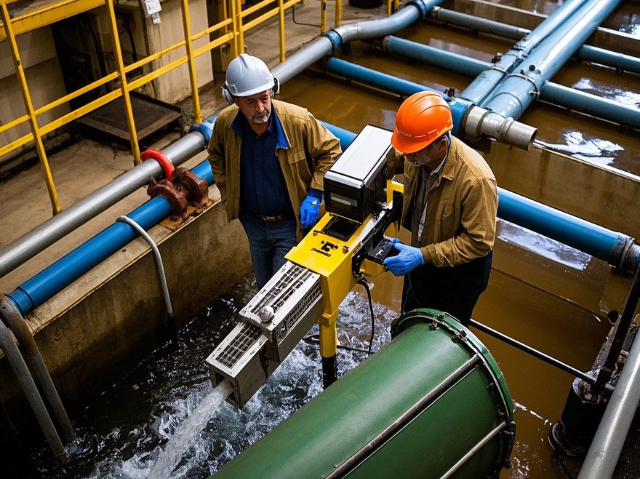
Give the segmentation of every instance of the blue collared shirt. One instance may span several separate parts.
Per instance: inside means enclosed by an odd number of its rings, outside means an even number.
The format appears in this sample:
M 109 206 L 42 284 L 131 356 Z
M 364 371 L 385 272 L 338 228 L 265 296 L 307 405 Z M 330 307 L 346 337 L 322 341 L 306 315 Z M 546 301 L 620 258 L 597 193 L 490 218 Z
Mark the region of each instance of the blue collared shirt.
M 276 155 L 276 150 L 280 148 L 287 149 L 288 145 L 281 123 L 273 107 L 272 107 L 269 125 L 266 132 L 258 136 L 251 128 L 243 113 L 239 111 L 231 126 L 232 130 L 242 139 L 240 174 L 241 178 L 240 207 L 261 215 L 293 215 L 293 210 L 283 174 Z

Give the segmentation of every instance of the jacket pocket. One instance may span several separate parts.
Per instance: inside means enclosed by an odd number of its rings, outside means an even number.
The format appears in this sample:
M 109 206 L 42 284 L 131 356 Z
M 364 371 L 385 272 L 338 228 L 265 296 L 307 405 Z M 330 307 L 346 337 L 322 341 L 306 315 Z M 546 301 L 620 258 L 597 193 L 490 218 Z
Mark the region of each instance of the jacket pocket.
M 289 164 L 294 164 L 304 160 L 306 160 L 306 155 L 304 150 L 300 150 L 292 152 L 288 152 L 287 156 L 287 160 Z

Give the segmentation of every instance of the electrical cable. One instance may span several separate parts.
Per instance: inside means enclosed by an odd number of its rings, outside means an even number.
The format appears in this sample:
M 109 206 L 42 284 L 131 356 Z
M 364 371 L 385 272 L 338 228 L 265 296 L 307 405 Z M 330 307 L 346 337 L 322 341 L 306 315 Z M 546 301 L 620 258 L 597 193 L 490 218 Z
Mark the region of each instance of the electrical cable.
M 368 349 L 364 349 L 346 346 L 337 345 L 338 350 L 339 349 L 366 353 L 370 355 L 373 354 L 372 347 L 374 337 L 375 333 L 375 318 L 370 288 L 366 281 L 362 279 L 357 282 L 357 283 L 362 285 L 365 289 L 367 293 L 368 300 L 371 317 L 371 333 L 369 341 L 369 345 Z M 315 334 L 303 337 L 303 341 L 304 341 L 310 344 L 319 344 L 319 335 Z
M 318 24 L 314 24 L 299 22 L 297 22 L 295 18 L 295 4 L 294 4 L 291 9 L 292 9 L 292 20 L 294 24 L 306 26 L 316 27 L 320 28 L 322 26 Z
M 367 293 L 369 306 L 370 310 L 372 325 L 371 330 L 371 334 L 369 342 L 368 354 L 372 354 L 371 350 L 375 332 L 375 317 L 374 313 L 373 308 L 371 293 L 368 283 L 364 279 L 360 279 L 357 283 L 362 285 L 365 289 Z

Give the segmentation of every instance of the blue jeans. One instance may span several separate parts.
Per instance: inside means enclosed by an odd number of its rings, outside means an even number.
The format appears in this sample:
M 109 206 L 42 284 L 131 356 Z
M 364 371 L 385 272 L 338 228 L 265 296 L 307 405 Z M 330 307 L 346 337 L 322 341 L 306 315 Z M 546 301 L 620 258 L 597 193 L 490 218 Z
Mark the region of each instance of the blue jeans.
M 276 222 L 267 222 L 257 215 L 250 213 L 240 214 L 239 219 L 248 237 L 254 272 L 258 288 L 262 288 L 268 281 L 286 262 L 284 257 L 296 243 L 296 232 L 297 224 L 295 219 L 286 219 Z

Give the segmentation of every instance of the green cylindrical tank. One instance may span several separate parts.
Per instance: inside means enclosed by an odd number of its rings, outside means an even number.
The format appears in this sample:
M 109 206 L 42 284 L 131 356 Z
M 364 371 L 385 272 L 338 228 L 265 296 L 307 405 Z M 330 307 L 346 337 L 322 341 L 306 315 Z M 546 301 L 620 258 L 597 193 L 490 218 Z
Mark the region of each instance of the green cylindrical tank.
M 513 446 L 515 429 L 513 404 L 501 371 L 484 345 L 467 329 L 450 316 L 436 311 L 423 309 L 412 312 L 397 319 L 392 325 L 393 341 L 339 380 L 216 473 L 214 479 L 232 478 L 243 479 L 260 478 L 297 479 L 349 477 L 366 479 L 379 478 L 497 478 L 501 469 L 506 466 Z

